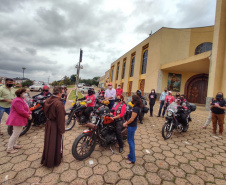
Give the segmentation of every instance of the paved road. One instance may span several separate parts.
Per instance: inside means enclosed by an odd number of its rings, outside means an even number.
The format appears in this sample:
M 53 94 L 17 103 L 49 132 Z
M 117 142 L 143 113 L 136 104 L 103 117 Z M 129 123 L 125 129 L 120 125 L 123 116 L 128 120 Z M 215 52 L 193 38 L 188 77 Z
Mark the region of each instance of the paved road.
M 118 147 L 113 147 L 115 154 L 112 154 L 109 148 L 104 148 L 96 146 L 95 150 L 89 158 L 83 161 L 78 161 L 74 159 L 71 153 L 71 148 L 75 138 L 86 128 L 78 125 L 64 135 L 64 153 L 63 162 L 57 167 L 50 169 L 43 167 L 40 163 L 43 148 L 44 128 L 31 128 L 26 135 L 20 138 L 20 143 L 25 146 L 16 154 L 8 154 L 5 152 L 9 137 L 6 132 L 6 127 L 3 123 L 3 131 L 4 135 L 0 137 L 0 184 L 30 184 L 34 183 L 49 184 L 90 184 L 119 184 L 123 185 L 132 184 L 138 185 L 155 184 L 162 184 L 167 185 L 176 184 L 180 185 L 197 184 L 226 184 L 226 133 L 223 134 L 223 138 L 215 137 L 210 134 L 211 126 L 205 130 L 200 129 L 208 116 L 208 112 L 204 111 L 201 106 L 192 116 L 193 120 L 187 133 L 181 133 L 175 132 L 170 140 L 164 140 L 161 135 L 161 129 L 164 122 L 163 118 L 145 116 L 143 125 L 139 124 L 135 135 L 136 151 L 137 160 L 135 164 L 126 164 L 124 158 L 128 154 L 129 148 L 125 141 L 125 152 L 121 154 L 118 153 Z M 154 108 L 154 113 L 157 114 L 158 104 Z

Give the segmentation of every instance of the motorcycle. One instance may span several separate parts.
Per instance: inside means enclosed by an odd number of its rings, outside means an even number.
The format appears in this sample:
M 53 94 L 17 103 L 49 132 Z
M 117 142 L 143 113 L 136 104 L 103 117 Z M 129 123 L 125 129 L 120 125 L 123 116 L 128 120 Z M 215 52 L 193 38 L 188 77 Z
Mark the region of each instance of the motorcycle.
M 20 136 L 24 135 L 30 128 L 32 123 L 33 122 L 35 126 L 36 125 L 38 126 L 44 124 L 46 122 L 46 118 L 43 111 L 44 100 L 45 100 L 50 97 L 45 97 L 41 95 L 38 96 L 34 98 L 28 98 L 27 101 L 29 108 L 32 113 L 32 119 L 27 122 L 26 126 L 24 126 L 22 131 L 20 135 Z M 12 135 L 13 131 L 13 126 L 8 126 L 8 128 L 7 130 L 9 135 Z
M 187 131 L 189 127 L 189 123 L 191 120 L 190 113 L 196 110 L 196 105 L 190 103 L 185 109 L 185 105 L 178 105 L 177 103 L 173 102 L 167 108 L 167 114 L 165 123 L 162 128 L 162 136 L 165 140 L 170 138 L 171 137 L 174 130 L 176 130 L 179 132 L 187 132 Z M 182 118 L 183 120 L 182 115 L 185 115 L 186 120 L 186 124 L 182 124 Z
M 66 110 L 65 129 L 65 131 L 69 131 L 70 130 L 74 127 L 76 120 L 78 121 L 79 125 L 83 125 L 87 123 L 88 120 L 89 122 L 89 120 L 84 114 L 84 112 L 86 108 L 86 102 L 84 101 L 81 102 L 76 100 L 74 101 L 76 102 L 72 103 L 72 107 L 70 107 L 70 108 Z
M 86 102 L 84 101 L 81 102 L 76 100 L 74 101 L 76 102 L 72 103 L 72 107 L 66 110 L 65 128 L 66 131 L 68 131 L 72 129 L 74 126 L 76 121 L 76 119 L 79 124 L 80 125 L 84 125 L 89 122 L 91 121 L 91 116 L 92 116 L 94 111 L 98 109 L 100 106 L 105 105 L 107 104 L 105 103 L 103 103 L 102 98 L 96 98 L 95 101 L 95 105 L 93 109 L 93 112 L 92 110 L 88 119 L 87 116 L 84 115 L 84 112 L 86 108 Z M 108 101 L 107 103 L 109 103 Z
M 89 127 L 89 129 L 88 130 L 84 130 L 83 133 L 78 136 L 75 140 L 72 147 L 72 154 L 74 158 L 78 160 L 82 160 L 90 156 L 94 150 L 97 143 L 99 143 L 100 146 L 105 147 L 110 146 L 111 151 L 113 152 L 112 148 L 111 150 L 111 145 L 117 143 L 116 132 L 116 128 L 113 117 L 108 113 L 110 112 L 109 108 L 105 106 L 102 106 L 99 108 L 94 112 L 95 116 L 92 116 L 92 122 L 85 125 Z M 122 134 L 124 141 L 127 137 L 127 129 L 123 127 Z

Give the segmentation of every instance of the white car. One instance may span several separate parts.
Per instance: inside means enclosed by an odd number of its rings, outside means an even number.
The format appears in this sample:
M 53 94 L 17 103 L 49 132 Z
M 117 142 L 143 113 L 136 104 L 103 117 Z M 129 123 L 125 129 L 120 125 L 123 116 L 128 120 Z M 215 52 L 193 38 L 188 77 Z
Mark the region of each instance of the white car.
M 84 93 L 88 93 L 88 89 L 92 88 L 90 87 L 83 86 L 83 87 L 78 89 L 79 92 Z
M 45 87 L 45 84 L 43 83 L 41 84 L 35 84 L 29 87 L 30 91 L 40 91 L 41 92 L 43 88 L 44 85 Z
M 84 85 L 84 83 L 79 83 L 78 86 L 78 88 L 82 88 Z

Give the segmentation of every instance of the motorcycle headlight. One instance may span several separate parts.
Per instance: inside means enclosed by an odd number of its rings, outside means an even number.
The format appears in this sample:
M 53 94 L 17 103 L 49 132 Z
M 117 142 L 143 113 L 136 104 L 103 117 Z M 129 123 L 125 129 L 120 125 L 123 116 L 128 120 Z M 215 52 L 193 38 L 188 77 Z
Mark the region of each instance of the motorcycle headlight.
M 96 117 L 94 115 L 91 120 L 91 121 L 94 125 L 96 122 Z
M 173 113 L 170 111 L 168 111 L 167 115 L 170 116 L 172 116 Z

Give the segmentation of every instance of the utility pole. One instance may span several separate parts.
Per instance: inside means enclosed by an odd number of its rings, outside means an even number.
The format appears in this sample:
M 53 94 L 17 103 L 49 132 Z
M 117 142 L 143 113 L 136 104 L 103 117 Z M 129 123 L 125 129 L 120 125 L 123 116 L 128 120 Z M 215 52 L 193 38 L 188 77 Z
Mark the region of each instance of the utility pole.
M 76 84 L 76 99 L 78 99 L 78 87 L 79 79 L 80 69 L 83 69 L 83 66 L 81 65 L 83 53 L 83 51 L 84 50 L 80 49 L 80 52 L 79 63 L 74 67 L 77 68 Z

